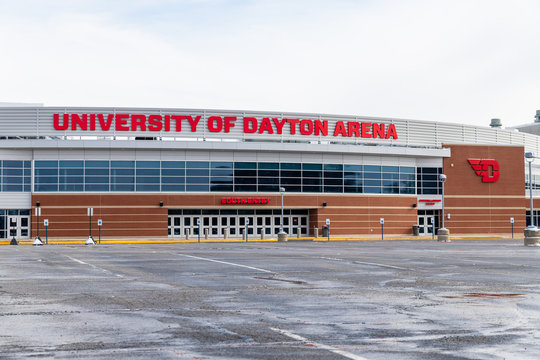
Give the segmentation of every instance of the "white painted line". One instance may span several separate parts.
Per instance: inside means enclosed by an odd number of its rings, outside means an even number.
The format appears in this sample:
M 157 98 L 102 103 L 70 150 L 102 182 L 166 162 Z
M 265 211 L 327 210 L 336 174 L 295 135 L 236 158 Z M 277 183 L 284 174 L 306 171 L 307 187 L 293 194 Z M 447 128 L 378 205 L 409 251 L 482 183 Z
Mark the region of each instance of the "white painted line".
M 353 260 L 349 260 L 337 258 L 325 257 L 318 257 L 321 259 L 337 261 L 351 261 L 356 264 L 370 265 L 373 266 L 383 267 L 401 270 L 410 270 L 409 268 L 405 268 L 396 266 L 389 265 L 377 263 L 365 262 Z
M 367 360 L 367 358 L 362 357 L 343 350 L 338 349 L 332 346 L 322 344 L 310 341 L 303 337 L 285 330 L 280 329 L 271 327 L 270 329 L 274 331 L 282 334 L 288 337 L 319 349 L 321 349 L 329 351 L 347 358 L 355 360 Z
M 123 276 L 118 274 L 115 274 L 108 270 L 104 269 L 101 268 L 91 264 L 84 262 L 80 260 L 67 255 L 64 255 L 71 260 L 80 264 L 89 266 L 95 268 L 93 269 L 101 270 L 101 271 L 115 276 L 121 278 L 123 278 Z
M 409 270 L 411 269 L 395 266 L 389 265 L 377 263 L 364 262 L 358 261 L 353 261 L 354 263 L 361 264 L 376 266 L 402 270 Z
M 246 268 L 267 273 L 275 273 L 275 272 L 259 268 L 238 264 L 222 261 L 205 258 L 201 257 L 183 254 L 177 254 L 181 256 L 182 256 L 201 260 L 218 263 L 234 266 Z

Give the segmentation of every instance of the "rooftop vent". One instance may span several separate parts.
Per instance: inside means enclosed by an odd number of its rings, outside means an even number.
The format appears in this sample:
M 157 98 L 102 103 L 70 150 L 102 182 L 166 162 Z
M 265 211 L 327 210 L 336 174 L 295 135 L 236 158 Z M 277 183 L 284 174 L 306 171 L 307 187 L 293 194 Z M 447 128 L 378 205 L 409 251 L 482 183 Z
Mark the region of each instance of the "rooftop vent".
M 492 118 L 494 119 L 491 119 L 490 127 L 493 128 L 500 128 L 502 127 L 502 123 L 500 119 L 496 118 Z
M 536 110 L 535 121 L 537 123 L 539 123 L 540 121 L 540 110 Z

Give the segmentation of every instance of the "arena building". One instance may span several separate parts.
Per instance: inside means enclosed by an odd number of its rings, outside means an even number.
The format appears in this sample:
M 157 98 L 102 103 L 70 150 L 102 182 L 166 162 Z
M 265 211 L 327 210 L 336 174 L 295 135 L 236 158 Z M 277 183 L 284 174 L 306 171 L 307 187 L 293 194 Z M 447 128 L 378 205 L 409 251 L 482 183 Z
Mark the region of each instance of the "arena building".
M 375 235 L 381 233 L 381 219 L 384 219 L 384 233 L 412 235 L 416 224 L 420 235 L 430 234 L 441 225 L 442 185 L 438 175 L 444 173 L 445 226 L 454 234 L 509 234 L 512 226 L 520 233 L 526 225 L 528 203 L 524 151 L 540 154 L 540 137 L 528 131 L 400 119 L 317 114 L 163 108 L 82 108 L 78 107 L 0 106 L 0 238 L 28 238 L 36 236 L 39 226 L 43 235 L 45 219 L 49 238 L 84 238 L 92 231 L 97 234 L 97 219 L 101 220 L 101 235 L 105 238 L 133 237 L 156 238 L 184 238 L 188 232 L 193 238 L 208 231 L 209 237 L 239 237 L 244 230 L 252 237 L 275 237 L 282 227 L 291 237 L 321 235 L 328 218 L 332 235 Z M 283 198 L 284 216 L 281 222 L 281 194 Z

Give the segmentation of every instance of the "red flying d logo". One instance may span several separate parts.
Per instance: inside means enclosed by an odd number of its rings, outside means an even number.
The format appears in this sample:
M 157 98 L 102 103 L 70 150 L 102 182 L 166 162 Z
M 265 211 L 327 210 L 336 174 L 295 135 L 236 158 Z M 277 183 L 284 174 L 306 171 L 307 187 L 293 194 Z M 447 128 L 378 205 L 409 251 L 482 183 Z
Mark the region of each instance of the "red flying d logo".
M 472 167 L 475 171 L 478 176 L 482 177 L 482 182 L 496 182 L 499 178 L 499 164 L 496 160 L 488 159 L 468 159 L 468 160 Z M 491 168 L 491 176 L 490 173 L 490 166 Z

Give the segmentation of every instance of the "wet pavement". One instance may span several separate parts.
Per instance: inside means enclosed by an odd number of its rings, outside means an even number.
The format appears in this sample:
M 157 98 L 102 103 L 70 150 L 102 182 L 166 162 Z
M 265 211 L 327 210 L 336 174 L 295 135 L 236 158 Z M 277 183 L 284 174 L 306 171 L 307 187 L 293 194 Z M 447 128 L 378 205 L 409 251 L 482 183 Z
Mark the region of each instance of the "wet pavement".
M 0 246 L 0 359 L 40 358 L 123 359 L 526 359 L 540 359 L 540 247 L 524 247 L 521 240 L 460 240 L 449 243 L 427 241 L 311 242 L 266 243 L 148 244 L 87 246 L 80 245 L 18 246 Z

